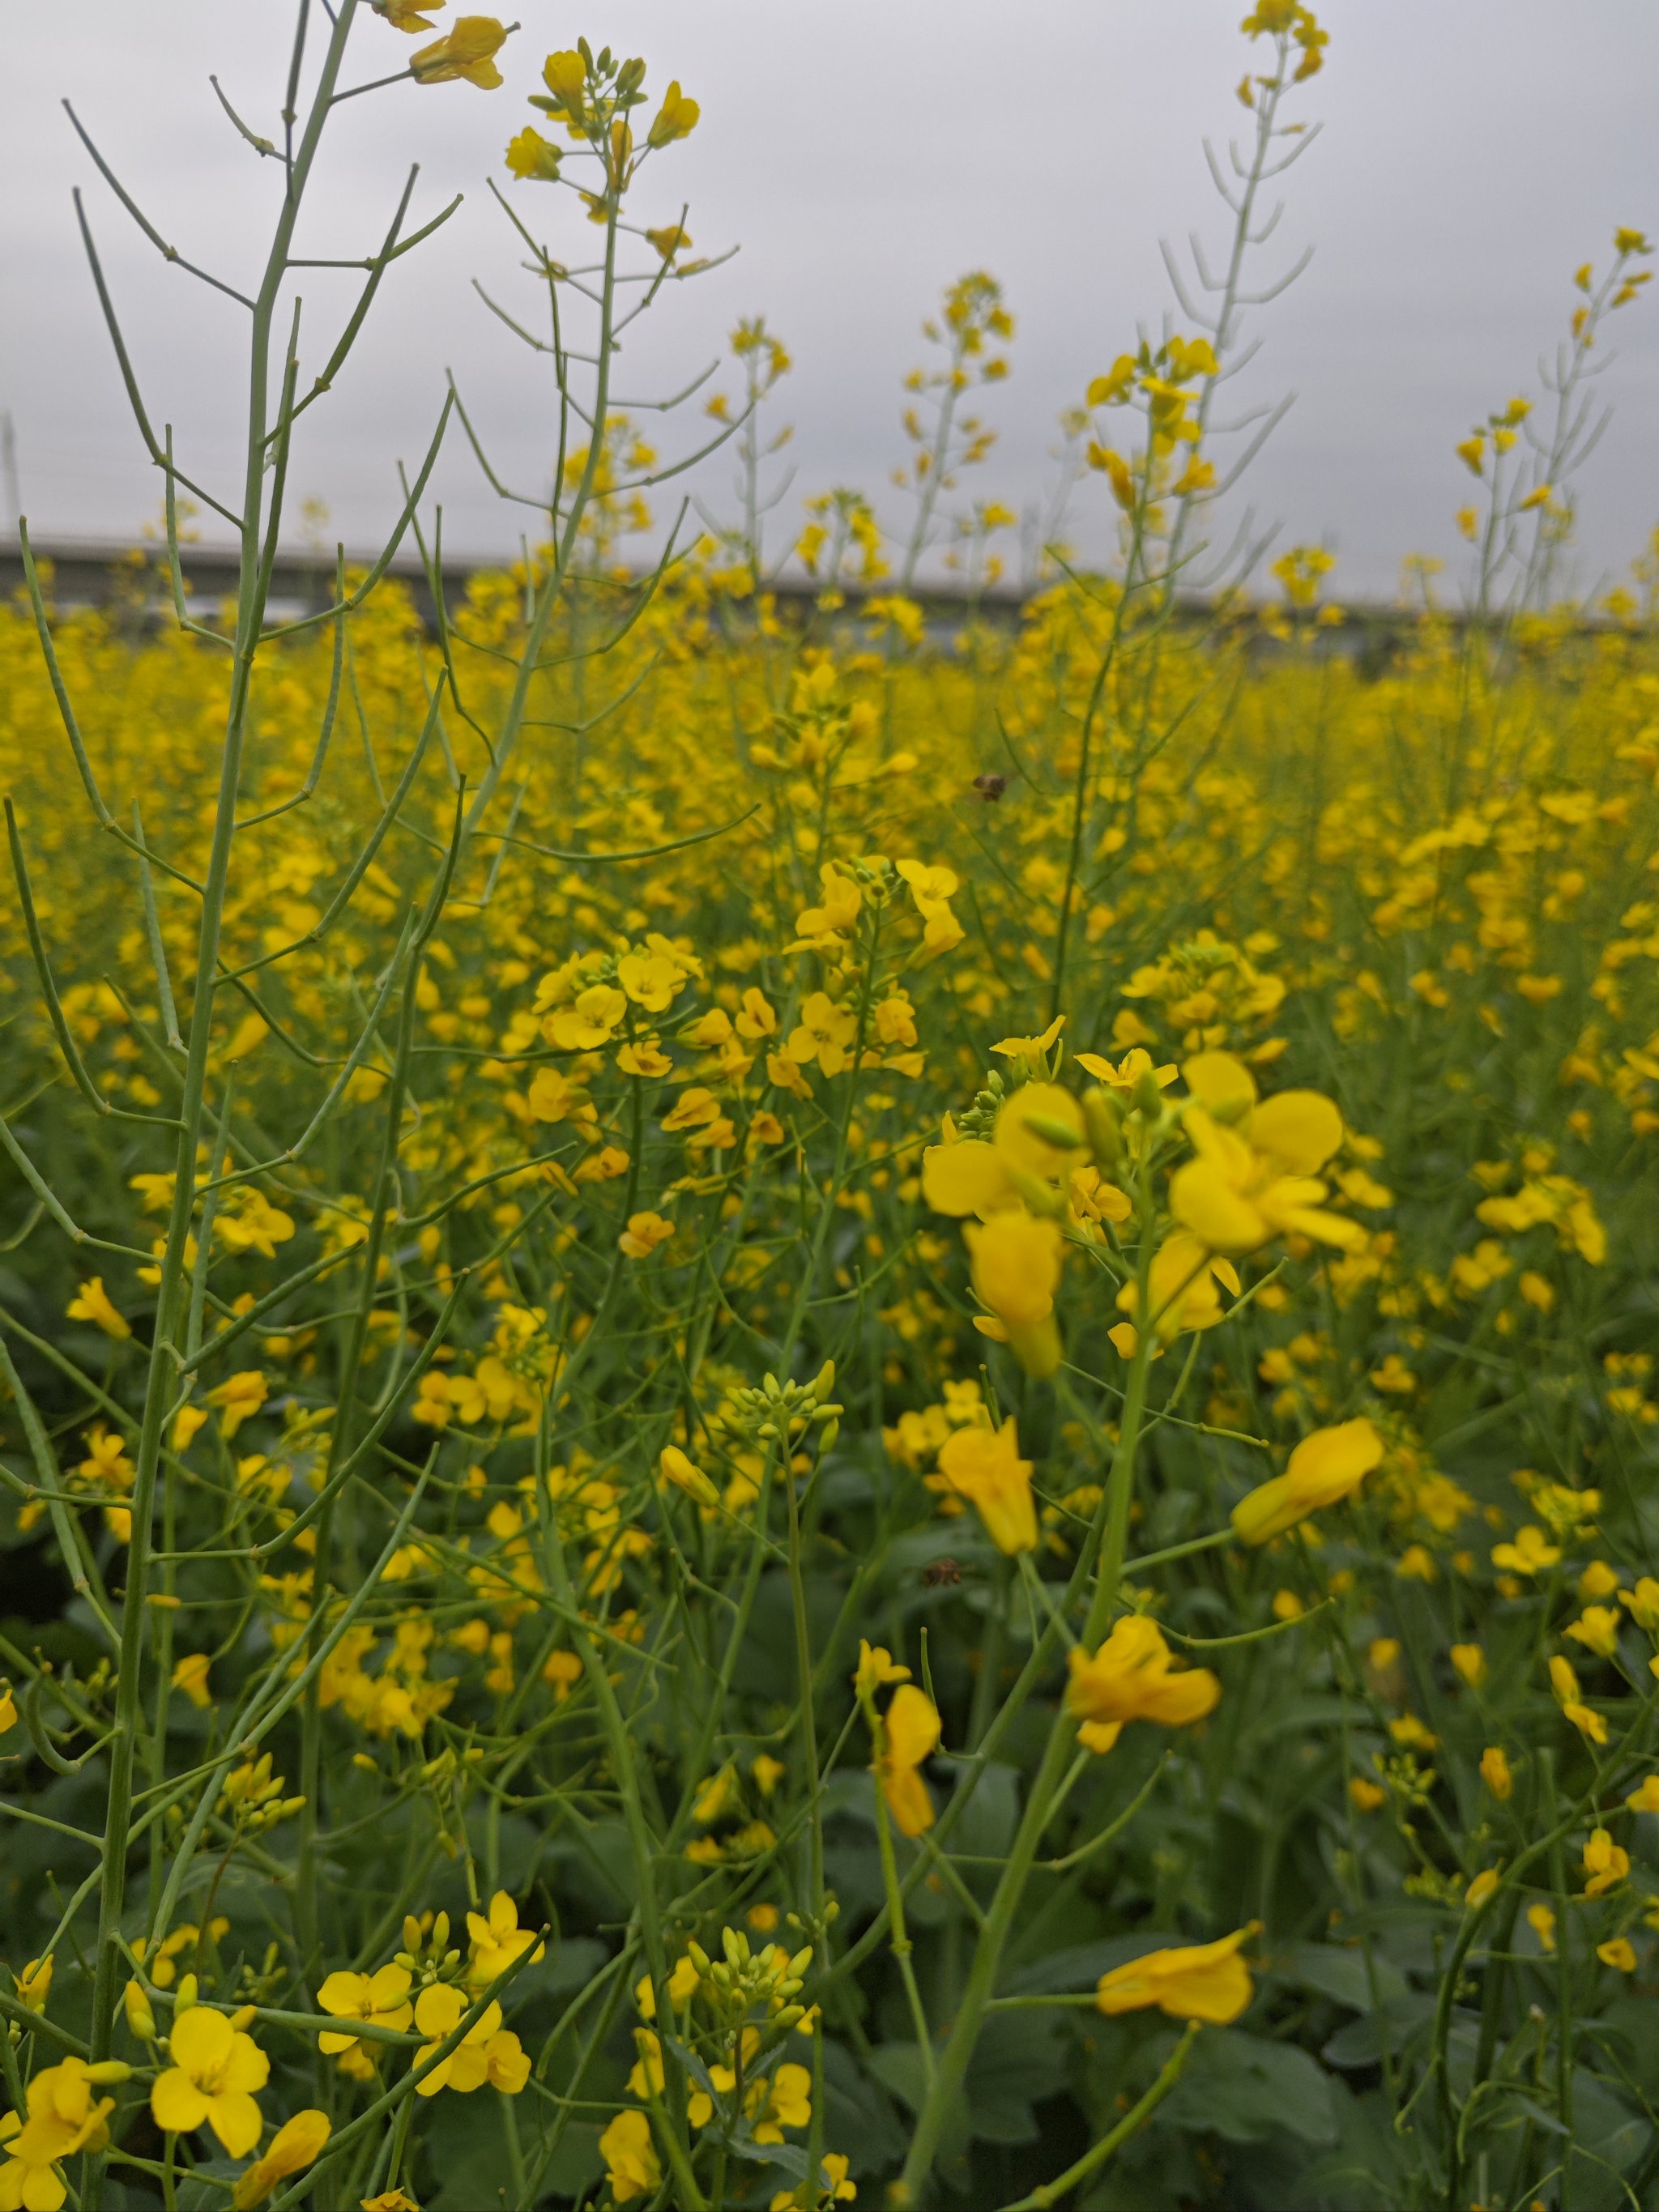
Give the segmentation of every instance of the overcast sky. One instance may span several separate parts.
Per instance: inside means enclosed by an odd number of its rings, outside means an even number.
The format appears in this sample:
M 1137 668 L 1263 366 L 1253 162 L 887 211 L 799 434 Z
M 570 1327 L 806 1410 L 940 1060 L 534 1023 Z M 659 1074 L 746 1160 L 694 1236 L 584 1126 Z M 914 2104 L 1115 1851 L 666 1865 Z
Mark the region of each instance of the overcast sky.
M 1231 94 L 1250 54 L 1233 0 L 634 0 L 575 11 L 563 0 L 520 0 L 502 90 L 401 85 L 337 111 L 307 235 L 313 253 L 363 253 L 379 243 L 408 163 L 419 160 L 418 217 L 463 191 L 467 202 L 444 233 L 391 271 L 367 335 L 330 401 L 313 410 L 292 489 L 327 501 L 334 531 L 361 549 L 397 504 L 395 463 L 419 457 L 452 368 L 502 471 L 539 489 L 553 436 L 544 370 L 480 304 L 471 276 L 532 315 L 536 299 L 488 188 L 547 51 L 586 33 L 647 58 L 656 93 L 676 76 L 703 108 L 698 131 L 647 171 L 641 214 L 659 223 L 688 199 L 697 252 L 740 246 L 732 263 L 663 296 L 626 356 L 628 397 L 665 392 L 717 356 L 736 318 L 763 312 L 795 356 L 775 419 L 793 422 L 796 478 L 774 526 L 779 544 L 799 526 L 801 498 L 837 483 L 867 486 L 902 520 L 885 475 L 902 453 L 900 378 L 921 356 L 919 321 L 943 284 L 970 267 L 994 271 L 1018 320 L 1012 377 L 988 397 L 1000 442 L 972 488 L 1019 508 L 1042 496 L 1060 410 L 1172 301 L 1158 244 L 1200 230 L 1218 257 L 1226 226 L 1201 154 L 1249 122 Z M 1659 229 L 1653 97 L 1659 81 L 1659 7 L 1643 0 L 1328 0 L 1329 64 L 1292 109 L 1325 129 L 1288 181 L 1285 217 L 1260 266 L 1271 276 L 1310 244 L 1316 258 L 1293 291 L 1261 313 L 1249 395 L 1297 401 L 1248 481 L 1249 501 L 1286 544 L 1323 540 L 1340 554 L 1339 590 L 1387 597 L 1407 552 L 1459 556 L 1451 517 L 1469 488 L 1452 447 L 1480 415 L 1538 384 L 1538 356 L 1565 326 L 1577 264 L 1607 261 L 1616 223 Z M 0 113 L 0 407 L 13 417 L 23 504 L 37 532 L 131 533 L 159 511 L 160 487 L 133 431 L 75 232 L 70 191 L 81 184 L 154 419 L 173 422 L 181 459 L 228 490 L 237 472 L 242 312 L 160 262 L 98 177 L 58 104 L 65 94 L 164 236 L 228 280 L 249 282 L 277 180 L 223 122 L 209 71 L 256 129 L 274 131 L 292 7 L 268 0 L 59 0 L 49 9 L 9 9 Z M 1603 391 L 1617 417 L 1583 480 L 1580 582 L 1622 571 L 1659 520 L 1659 297 L 1621 312 Z M 447 543 L 469 552 L 510 547 L 518 522 L 489 492 L 458 439 L 440 468 Z M 567 195 L 507 185 L 558 252 L 592 240 Z M 417 45 L 364 15 L 348 81 L 400 66 Z M 308 342 L 319 349 L 347 299 L 343 278 L 305 279 Z M 730 466 L 718 459 L 696 482 L 712 507 L 727 505 Z M 659 443 L 698 436 L 696 409 Z M 1077 518 L 1102 511 L 1096 478 Z

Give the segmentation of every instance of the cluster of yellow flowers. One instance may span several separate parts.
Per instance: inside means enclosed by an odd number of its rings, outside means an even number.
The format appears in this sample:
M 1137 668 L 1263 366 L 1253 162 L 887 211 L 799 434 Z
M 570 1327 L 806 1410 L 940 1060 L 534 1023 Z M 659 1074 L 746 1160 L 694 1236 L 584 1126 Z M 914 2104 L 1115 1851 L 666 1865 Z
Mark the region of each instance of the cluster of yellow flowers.
M 1458 448 L 1489 504 L 1470 622 L 1425 605 L 1351 657 L 1322 549 L 1292 547 L 1272 569 L 1284 603 L 1190 616 L 1175 586 L 1218 477 L 1212 410 L 1232 328 L 1141 343 L 1090 383 L 1066 434 L 1119 538 L 1109 575 L 1053 565 L 1012 624 L 943 628 L 915 580 L 940 544 L 982 586 L 1006 510 L 945 505 L 993 434 L 963 396 L 1003 380 L 1015 325 L 997 283 L 976 270 L 948 290 L 905 406 L 907 532 L 845 489 L 811 499 L 794 554 L 816 596 L 790 611 L 770 587 L 754 516 L 641 583 L 624 563 L 659 456 L 608 398 L 561 450 L 548 539 L 423 626 L 385 580 L 327 623 L 254 643 L 245 696 L 200 630 L 113 611 L 0 610 L 0 742 L 19 896 L 0 923 L 0 1003 L 12 1068 L 0 1322 L 0 1545 L 40 1584 L 0 1642 L 0 1812 L 15 1816 L 0 2212 L 191 2188 L 410 2212 L 429 2194 L 823 2212 L 873 2188 L 918 2212 L 945 2160 L 971 2202 L 1057 2203 L 1118 2156 L 1194 2206 L 1258 2202 L 1205 2115 L 1329 2150 L 1333 2173 L 1389 2156 L 1389 2202 L 1543 2202 L 1558 2136 L 1596 2112 L 1595 2168 L 1650 2194 L 1620 2010 L 1659 1931 L 1650 1244 L 1659 1074 L 1659 560 L 1589 621 L 1536 614 L 1571 500 L 1520 399 Z M 507 170 L 605 239 L 596 268 L 535 257 L 564 369 L 579 301 L 615 346 L 620 241 L 644 240 L 643 297 L 697 270 L 685 226 L 622 220 L 642 169 L 698 125 L 696 100 L 586 40 L 547 56 Z M 500 86 L 508 27 L 427 0 L 373 0 L 420 85 Z M 1267 163 L 1327 35 L 1301 0 L 1261 0 L 1243 27 L 1277 58 L 1240 87 Z M 744 402 L 709 404 L 749 468 L 788 350 L 757 319 L 733 337 Z M 1608 273 L 1582 276 L 1564 380 L 1642 282 L 1646 239 L 1621 230 Z M 1314 2114 L 1309 2069 L 1334 2050 L 1383 2078 Z M 1060 2172 L 1036 2110 L 1066 2088 L 1091 2148 Z M 228 817 L 210 806 L 233 692 L 252 733 Z M 60 708 L 83 783 L 60 773 Z

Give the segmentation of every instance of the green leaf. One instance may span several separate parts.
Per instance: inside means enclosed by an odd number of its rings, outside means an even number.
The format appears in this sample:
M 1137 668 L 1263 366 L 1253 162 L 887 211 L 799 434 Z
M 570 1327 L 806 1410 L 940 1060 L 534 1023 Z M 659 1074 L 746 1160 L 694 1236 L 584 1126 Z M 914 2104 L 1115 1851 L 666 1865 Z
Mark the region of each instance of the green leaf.
M 1334 2142 L 1337 2130 L 1329 2082 L 1316 2061 L 1297 2046 L 1268 2041 L 1233 2029 L 1208 2030 L 1199 2038 L 1182 2080 L 1164 2106 L 1164 2117 L 1190 2131 L 1214 2132 L 1232 2142 L 1254 2142 L 1279 2128 L 1311 2143 Z
M 1371 2011 L 1373 2000 L 1364 1954 L 1358 1946 L 1337 1946 L 1299 1942 L 1275 1949 L 1263 1972 L 1324 1996 L 1357 2012 Z M 1398 1968 L 1380 1957 L 1373 1948 L 1372 1963 L 1377 2000 L 1386 2004 L 1407 1994 L 1408 1984 Z

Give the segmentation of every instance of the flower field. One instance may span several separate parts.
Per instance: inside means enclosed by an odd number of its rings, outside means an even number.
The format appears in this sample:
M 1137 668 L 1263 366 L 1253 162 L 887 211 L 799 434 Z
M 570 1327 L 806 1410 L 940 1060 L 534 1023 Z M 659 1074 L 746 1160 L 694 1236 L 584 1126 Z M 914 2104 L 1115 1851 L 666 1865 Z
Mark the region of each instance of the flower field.
M 1219 2212 L 1644 2207 L 1659 2190 L 1659 566 L 1594 610 L 1556 603 L 1574 447 L 1510 402 L 1447 465 L 1473 494 L 1468 605 L 1431 588 L 1356 656 L 1316 548 L 1282 556 L 1270 592 L 1186 592 L 1217 478 L 1209 408 L 1233 325 L 1126 352 L 1079 398 L 1076 490 L 1119 534 L 1103 567 L 1055 552 L 1011 623 L 989 619 L 995 512 L 949 526 L 967 593 L 947 619 L 916 593 L 985 434 L 960 406 L 1000 374 L 1013 325 L 987 276 L 952 288 L 913 389 L 908 536 L 848 491 L 815 502 L 778 595 L 750 515 L 637 574 L 620 551 L 665 467 L 606 395 L 623 318 L 696 270 L 682 229 L 635 227 L 697 104 L 587 46 L 530 66 L 489 18 L 431 22 L 347 1 L 314 25 L 287 204 L 343 85 L 392 66 L 539 109 L 507 150 L 550 330 L 558 467 L 538 552 L 417 614 L 395 580 L 345 568 L 324 617 L 266 619 L 288 432 L 314 375 L 276 309 L 285 216 L 251 301 L 257 390 L 234 602 L 198 607 L 161 544 L 110 610 L 60 612 L 46 563 L 0 619 L 0 759 L 12 860 L 0 920 L 0 1673 L 1 2208 L 821 2208 Z M 1273 158 L 1325 46 L 1308 9 L 1262 0 L 1241 42 L 1261 165 Z M 744 325 L 730 389 L 686 442 L 732 436 L 757 477 L 783 348 Z M 1647 242 L 1626 231 L 1574 292 L 1565 377 L 1641 285 Z M 533 245 L 550 205 L 592 271 Z M 196 487 L 164 447 L 172 532 Z M 440 564 L 413 471 L 407 535 Z M 488 453 L 460 395 L 438 428 Z

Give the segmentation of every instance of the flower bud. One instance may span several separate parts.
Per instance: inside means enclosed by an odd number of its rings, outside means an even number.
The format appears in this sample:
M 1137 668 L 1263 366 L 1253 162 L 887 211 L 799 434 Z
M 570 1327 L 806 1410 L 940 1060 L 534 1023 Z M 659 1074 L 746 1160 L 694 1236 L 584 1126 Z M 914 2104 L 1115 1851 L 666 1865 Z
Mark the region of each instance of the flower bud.
M 198 2002 L 198 1978 L 192 1972 L 180 1977 L 174 1995 L 174 2011 L 175 2018 L 193 2007 Z
M 137 2039 L 144 2043 L 153 2043 L 157 2038 L 157 2028 L 152 2008 L 141 1983 L 135 1978 L 127 1981 L 123 1991 L 123 2006 L 129 2029 Z

